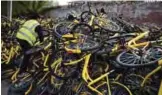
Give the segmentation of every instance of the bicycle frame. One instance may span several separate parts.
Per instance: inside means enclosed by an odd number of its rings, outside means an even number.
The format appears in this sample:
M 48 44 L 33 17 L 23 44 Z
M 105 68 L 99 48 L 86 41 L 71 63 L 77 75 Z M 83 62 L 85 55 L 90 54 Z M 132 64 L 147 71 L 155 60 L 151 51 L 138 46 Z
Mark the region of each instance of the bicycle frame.
M 102 15 L 100 15 L 96 17 L 95 15 L 91 15 L 91 18 L 89 22 L 88 23 L 91 27 L 92 25 L 93 27 L 94 19 L 98 19 L 99 21 L 99 26 L 101 26 L 109 23 L 104 21 L 106 20 L 103 18 L 102 19 Z M 94 26 L 94 29 L 100 28 L 98 26 Z
M 111 95 L 110 86 L 109 82 L 108 75 L 114 71 L 115 70 L 112 70 L 106 73 L 95 79 L 92 79 L 89 74 L 88 71 L 89 73 L 88 67 L 89 61 L 92 54 L 90 53 L 83 56 L 83 57 L 79 59 L 74 61 L 70 61 L 69 63 L 64 63 L 65 66 L 69 65 L 73 65 L 77 64 L 77 63 L 82 61 L 83 60 L 84 60 L 84 64 L 82 72 L 82 77 L 85 82 L 89 84 L 87 84 L 88 88 L 89 88 L 93 91 L 99 94 L 100 95 L 104 95 L 98 90 L 96 89 L 105 84 L 109 85 L 108 86 L 108 89 L 110 90 L 108 90 L 110 94 Z M 103 82 L 105 83 L 99 85 L 95 87 L 91 86 L 94 84 L 100 81 L 101 80 L 105 79 L 106 78 L 107 78 L 107 82 Z M 117 84 L 123 87 L 128 91 L 130 95 L 132 95 L 130 90 L 125 86 L 122 84 L 118 82 L 113 81 L 115 82 L 112 83 Z
M 2 58 L 7 59 L 2 61 L 4 62 L 1 63 L 5 63 L 7 65 L 10 63 L 14 56 L 16 56 L 20 53 L 17 52 L 21 49 L 19 45 L 15 45 L 17 46 L 13 46 L 8 50 L 7 48 L 3 48 L 5 49 L 3 55 L 2 53 Z M 4 43 L 4 42 L 3 41 L 3 43 Z
M 141 87 L 144 87 L 144 85 L 148 79 L 149 78 L 160 70 L 162 69 L 162 59 L 158 61 L 159 66 L 145 76 L 145 77 L 141 84 Z M 162 93 L 162 81 L 161 79 L 159 90 L 158 95 L 161 95 Z
M 147 30 L 146 32 L 139 34 L 139 35 L 128 42 L 128 47 L 132 49 L 138 50 L 137 46 L 138 47 L 143 47 L 141 46 L 147 47 L 149 44 L 149 42 L 144 42 L 136 44 L 138 43 L 135 42 L 146 36 L 146 34 L 147 36 L 149 32 Z
M 39 67 L 39 65 L 35 63 L 37 62 L 35 61 L 43 60 L 43 66 L 45 67 L 44 70 L 44 71 L 48 71 L 49 70 L 45 68 L 47 68 L 47 62 L 49 58 L 49 54 L 47 54 L 45 55 L 42 51 L 41 53 L 41 58 L 34 60 L 33 58 L 32 62 L 34 66 L 35 65 L 38 69 Z M 11 79 L 13 83 L 17 81 L 17 77 L 19 73 L 20 69 L 21 68 L 18 68 L 11 78 Z M 51 43 L 52 42 L 48 43 L 44 49 L 45 50 L 47 51 L 51 46 L 53 44 Z M 37 41 L 36 45 L 41 44 L 43 44 L 38 42 Z M 47 38 L 44 39 L 47 40 Z
M 139 43 L 135 43 L 138 41 L 143 38 L 149 34 L 149 31 L 145 31 L 144 33 L 139 34 L 139 35 L 128 42 L 128 48 L 135 50 L 139 50 L 138 47 L 143 47 L 143 49 L 144 49 L 150 45 L 148 44 L 152 44 L 157 42 L 161 42 L 162 40 L 154 41 L 148 41 Z
M 159 90 L 158 95 L 162 95 L 162 81 L 161 79 Z
M 92 79 L 89 74 L 88 67 L 89 62 L 91 55 L 92 54 L 88 54 L 86 58 L 85 57 L 85 61 L 82 73 L 82 78 L 89 84 L 87 86 L 93 91 L 99 94 L 100 95 L 104 95 L 98 90 L 97 89 L 97 88 L 105 84 L 107 84 L 108 88 L 108 91 L 109 95 L 111 95 L 110 85 L 109 78 L 108 77 L 110 73 L 114 72 L 114 70 L 112 70 L 104 74 L 103 74 L 97 78 L 96 79 Z M 93 87 L 92 85 L 100 81 L 101 80 L 105 79 L 106 77 L 106 82 L 97 86 L 98 87 Z M 116 81 L 112 82 L 112 83 L 117 84 L 121 86 L 126 89 L 129 93 L 131 95 L 132 95 L 131 91 L 125 86 L 122 84 L 118 82 L 114 82 Z

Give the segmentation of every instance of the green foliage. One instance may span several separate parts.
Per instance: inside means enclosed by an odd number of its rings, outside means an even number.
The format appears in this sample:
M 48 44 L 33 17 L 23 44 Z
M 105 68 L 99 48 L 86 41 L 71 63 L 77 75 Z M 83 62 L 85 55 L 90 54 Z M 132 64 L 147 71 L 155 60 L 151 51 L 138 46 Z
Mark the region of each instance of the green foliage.
M 49 6 L 49 4 L 52 2 L 46 1 L 13 1 L 13 16 L 16 16 L 23 15 L 21 16 L 25 15 L 40 14 L 44 14 L 49 11 L 52 11 L 50 10 L 57 8 L 53 6 Z

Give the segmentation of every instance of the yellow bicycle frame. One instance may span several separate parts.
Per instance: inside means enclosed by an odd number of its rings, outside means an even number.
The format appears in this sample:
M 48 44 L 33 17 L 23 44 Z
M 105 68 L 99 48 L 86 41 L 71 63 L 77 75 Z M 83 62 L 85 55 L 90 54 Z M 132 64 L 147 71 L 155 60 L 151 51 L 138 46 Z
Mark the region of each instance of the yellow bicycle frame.
M 90 58 L 91 54 L 89 54 L 85 57 L 85 61 L 82 73 L 82 78 L 89 84 L 87 86 L 93 91 L 99 94 L 99 95 L 103 95 L 101 91 L 100 93 L 99 89 L 98 91 L 97 88 L 105 84 L 106 83 L 107 83 L 108 87 L 108 91 L 109 95 L 111 95 L 110 85 L 108 75 L 114 71 L 115 70 L 112 70 L 106 73 L 95 79 L 92 79 L 89 74 L 88 71 L 88 65 Z M 131 91 L 128 89 L 130 88 L 128 88 L 124 85 L 118 82 L 114 82 L 116 81 L 112 82 L 112 83 L 117 84 L 123 87 L 128 91 L 130 95 L 132 95 Z M 104 78 L 108 79 L 106 80 L 107 82 L 105 82 L 101 84 L 100 83 L 97 87 L 93 87 L 92 85 L 104 79 Z
M 147 79 L 151 77 L 151 76 L 157 72 L 162 69 L 162 59 L 158 61 L 159 66 L 145 76 L 145 77 L 141 84 L 141 87 L 144 87 L 145 82 L 146 84 Z M 158 95 L 162 95 L 162 79 L 160 85 Z
M 136 44 L 138 43 L 135 42 L 146 36 L 146 34 L 147 36 L 149 32 L 145 32 L 143 33 L 142 33 L 128 42 L 128 46 L 129 48 L 138 50 L 137 46 L 138 47 L 147 46 L 149 45 L 149 42 L 144 42 Z
M 159 90 L 158 95 L 162 95 L 162 81 L 161 79 Z

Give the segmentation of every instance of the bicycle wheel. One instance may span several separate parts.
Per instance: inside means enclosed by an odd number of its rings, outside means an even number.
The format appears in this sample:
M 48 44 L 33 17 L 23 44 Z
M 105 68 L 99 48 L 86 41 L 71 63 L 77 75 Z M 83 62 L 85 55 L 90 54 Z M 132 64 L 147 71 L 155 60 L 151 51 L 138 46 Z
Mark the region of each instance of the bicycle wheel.
M 65 46 L 69 49 L 80 49 L 82 52 L 94 50 L 99 48 L 100 46 L 101 45 L 97 42 L 91 41 L 93 40 L 86 39 L 83 44 L 82 42 L 81 44 L 79 43 L 71 43 L 68 45 Z
M 151 63 L 149 64 L 157 62 L 158 60 L 162 59 L 162 47 L 152 47 L 150 48 L 146 51 L 146 52 L 144 56 L 144 60 L 147 62 L 150 62 L 147 64 Z
M 57 37 L 60 38 L 62 37 L 62 35 L 70 33 L 70 32 L 72 28 L 75 24 L 72 22 L 63 22 L 59 23 L 54 27 L 55 31 L 54 31 Z
M 130 23 L 126 21 L 125 20 L 118 17 L 117 18 L 113 18 L 116 23 L 117 21 L 117 24 L 123 29 L 121 30 L 127 33 L 138 32 L 142 32 L 140 28 L 136 26 L 134 29 L 134 25 L 133 25 Z M 135 28 L 136 28 L 136 29 L 135 30 Z
M 151 65 L 155 63 L 162 58 L 162 49 L 158 47 L 152 47 L 150 48 L 146 51 L 147 52 L 141 54 L 142 51 L 140 51 L 137 53 L 133 51 L 125 51 L 121 53 L 117 56 L 117 59 L 116 59 L 119 64 L 125 66 L 131 67 L 135 67 L 142 66 Z
M 71 30 L 71 33 L 74 34 L 75 37 L 75 33 L 83 34 L 88 36 L 92 31 L 92 27 L 87 24 L 83 23 L 78 23 L 80 24 L 77 24 L 74 26 L 73 27 Z
M 88 11 L 83 11 L 85 12 L 82 12 L 80 16 L 81 16 L 81 21 L 87 23 L 91 20 L 91 16 L 94 15 L 92 12 Z
M 121 65 L 135 67 L 133 66 L 138 66 L 140 65 L 136 64 L 137 63 L 137 59 L 140 59 L 138 58 L 137 57 L 137 56 L 131 52 L 127 51 L 125 51 L 121 53 L 117 56 L 117 62 Z
M 110 88 L 108 88 L 108 85 L 106 83 L 103 85 L 99 87 L 97 87 L 98 92 L 99 91 L 104 95 L 109 95 L 109 93 L 108 89 L 110 89 L 111 93 L 110 91 L 111 95 L 133 95 L 131 94 L 132 92 L 128 89 L 130 88 L 127 88 L 124 84 L 117 82 L 111 82 L 111 80 L 109 86 L 110 84 Z M 95 93 L 94 93 L 93 95 L 99 95 Z M 102 83 L 101 81 L 100 83 Z
M 120 34 L 121 30 L 121 29 L 119 25 L 115 22 L 110 19 L 100 18 L 96 19 L 95 18 L 95 23 L 100 26 L 100 27 L 112 32 L 119 32 Z

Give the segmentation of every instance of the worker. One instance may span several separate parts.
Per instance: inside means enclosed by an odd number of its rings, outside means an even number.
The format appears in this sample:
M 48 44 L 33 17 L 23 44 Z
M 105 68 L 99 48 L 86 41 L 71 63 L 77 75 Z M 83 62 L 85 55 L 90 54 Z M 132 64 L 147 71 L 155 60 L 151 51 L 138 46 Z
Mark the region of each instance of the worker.
M 38 40 L 39 37 L 39 41 L 42 42 L 43 40 L 43 35 L 42 28 L 39 22 L 40 22 L 40 18 L 39 15 L 31 15 L 33 16 L 29 16 L 29 17 L 25 23 L 21 26 L 16 34 L 17 41 L 18 41 L 21 47 L 22 51 L 24 55 L 24 57 L 22 63 L 20 65 L 20 71 L 19 71 L 20 73 L 25 72 L 30 63 L 29 61 L 30 59 L 31 54 L 26 54 L 26 52 L 34 46 L 34 45 Z

